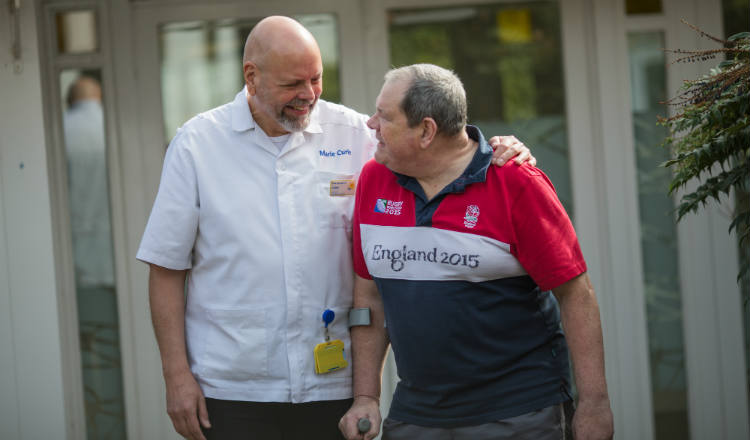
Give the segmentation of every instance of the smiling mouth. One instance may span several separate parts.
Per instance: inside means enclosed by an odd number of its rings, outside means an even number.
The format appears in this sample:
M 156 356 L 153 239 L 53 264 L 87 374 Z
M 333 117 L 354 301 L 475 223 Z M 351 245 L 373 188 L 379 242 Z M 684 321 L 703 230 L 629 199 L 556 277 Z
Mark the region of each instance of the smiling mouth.
M 288 109 L 293 113 L 298 115 L 302 115 L 305 114 L 309 112 L 311 107 L 310 105 L 301 105 L 303 106 L 295 105 L 288 105 L 284 107 Z
M 303 116 L 311 112 L 316 101 L 309 101 L 297 99 L 293 99 L 284 106 L 289 112 L 294 114 L 297 116 Z

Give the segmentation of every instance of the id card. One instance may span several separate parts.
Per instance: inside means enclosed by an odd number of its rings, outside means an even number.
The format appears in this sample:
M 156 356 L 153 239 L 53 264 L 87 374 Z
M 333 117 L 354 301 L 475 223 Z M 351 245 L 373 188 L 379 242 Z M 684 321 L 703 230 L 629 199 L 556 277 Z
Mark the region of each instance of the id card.
M 318 344 L 314 349 L 315 368 L 317 374 L 324 374 L 348 367 L 348 363 L 344 356 L 344 343 L 340 340 L 335 340 Z
M 339 180 L 330 180 L 329 195 L 333 197 L 338 196 L 352 196 L 355 194 L 356 182 L 351 179 L 343 179 Z

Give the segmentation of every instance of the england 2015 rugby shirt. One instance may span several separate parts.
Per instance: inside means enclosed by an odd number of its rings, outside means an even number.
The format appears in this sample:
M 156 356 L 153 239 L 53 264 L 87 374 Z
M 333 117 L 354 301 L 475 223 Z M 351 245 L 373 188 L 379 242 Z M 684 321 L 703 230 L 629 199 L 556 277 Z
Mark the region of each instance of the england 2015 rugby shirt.
M 358 182 L 353 227 L 353 257 L 356 274 L 375 281 L 384 301 L 387 327 L 400 377 L 389 416 L 405 422 L 425 426 L 469 426 L 512 417 L 570 399 L 568 355 L 556 300 L 550 291 L 587 270 L 571 223 L 546 176 L 538 168 L 510 163 L 502 167 L 490 166 L 492 151 L 477 128 L 470 126 L 466 130 L 480 145 L 465 173 L 428 201 L 417 180 L 393 172 L 373 161 L 366 164 Z

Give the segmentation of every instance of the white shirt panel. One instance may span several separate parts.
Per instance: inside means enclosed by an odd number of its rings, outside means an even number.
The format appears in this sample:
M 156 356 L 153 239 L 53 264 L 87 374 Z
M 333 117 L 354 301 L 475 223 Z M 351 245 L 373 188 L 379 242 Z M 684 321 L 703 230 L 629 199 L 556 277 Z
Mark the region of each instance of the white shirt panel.
M 313 346 L 324 341 L 322 313 L 328 307 L 337 315 L 330 327 L 331 337 L 343 339 L 348 355 L 350 343 L 346 317 L 352 301 L 351 224 L 354 196 L 332 197 L 329 193 L 331 179 L 356 179 L 363 164 L 370 158 L 375 145 L 371 131 L 365 125 L 367 117 L 339 105 L 320 101 L 312 114 L 310 126 L 302 132 L 292 134 L 281 152 L 251 118 L 244 90 L 232 102 L 197 116 L 180 128 L 168 149 L 158 195 L 136 258 L 172 269 L 191 269 L 188 284 L 186 319 L 186 336 L 191 367 L 207 397 L 232 400 L 298 402 L 351 398 L 351 368 L 323 375 L 314 374 Z

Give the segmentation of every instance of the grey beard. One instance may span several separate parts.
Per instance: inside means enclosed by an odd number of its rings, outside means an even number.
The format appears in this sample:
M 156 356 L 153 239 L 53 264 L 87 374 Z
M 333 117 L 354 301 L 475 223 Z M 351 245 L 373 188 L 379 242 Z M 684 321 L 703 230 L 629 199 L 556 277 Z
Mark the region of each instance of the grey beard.
M 301 119 L 291 118 L 282 113 L 277 121 L 286 131 L 293 132 L 298 132 L 302 131 L 309 125 L 310 119 L 310 113 Z
M 310 116 L 314 110 L 315 104 L 310 107 L 310 111 L 302 119 L 292 118 L 285 115 L 283 109 L 276 121 L 287 131 L 292 132 L 299 132 L 304 130 L 309 124 L 310 120 Z M 290 105 L 308 105 L 309 103 L 305 101 L 296 99 L 288 103 Z

